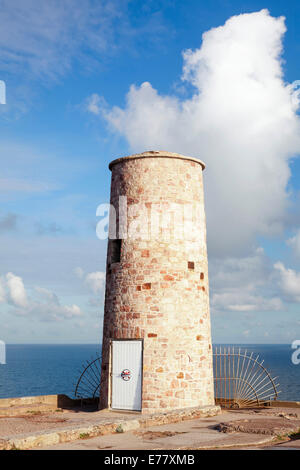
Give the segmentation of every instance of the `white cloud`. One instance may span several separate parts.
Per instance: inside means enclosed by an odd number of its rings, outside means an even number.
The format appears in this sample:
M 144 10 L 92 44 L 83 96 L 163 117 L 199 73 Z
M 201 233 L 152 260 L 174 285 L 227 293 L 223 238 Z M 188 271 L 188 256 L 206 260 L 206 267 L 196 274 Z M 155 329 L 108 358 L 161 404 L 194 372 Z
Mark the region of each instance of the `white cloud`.
M 153 39 L 165 32 L 159 15 L 151 13 L 142 27 L 137 27 L 130 19 L 128 13 L 128 0 L 67 0 L 49 0 L 45 1 L 35 0 L 0 0 L 0 66 L 2 71 L 7 71 L 15 75 L 21 72 L 23 76 L 29 75 L 41 78 L 54 79 L 61 76 L 71 69 L 74 62 L 80 63 L 86 70 L 90 70 L 107 56 L 111 56 L 118 49 L 142 34 Z
M 290 246 L 293 250 L 295 254 L 295 255 L 300 257 L 300 230 L 298 230 L 294 236 L 287 240 L 287 245 Z
M 41 298 L 45 300 L 49 303 L 59 305 L 59 300 L 56 294 L 45 288 L 39 287 L 40 286 L 35 286 L 35 291 L 39 296 Z
M 231 17 L 223 26 L 211 30 L 203 34 L 201 48 L 184 52 L 183 81 L 194 89 L 192 97 L 184 100 L 175 96 L 161 95 L 147 81 L 138 87 L 133 85 L 128 92 L 126 108 L 115 107 L 103 113 L 112 128 L 127 139 L 133 152 L 154 149 L 162 149 L 183 153 L 201 158 L 206 162 L 205 179 L 209 250 L 212 255 L 226 256 L 246 253 L 254 243 L 257 235 L 273 235 L 282 229 L 284 214 L 288 204 L 287 184 L 290 176 L 289 158 L 300 150 L 300 121 L 296 112 L 299 105 L 299 97 L 293 85 L 284 83 L 282 67 L 282 39 L 286 29 L 283 17 L 273 18 L 266 9 L 259 12 Z
M 241 312 L 250 312 L 279 311 L 283 309 L 283 303 L 277 292 L 277 286 L 274 290 L 273 275 L 273 270 L 271 265 L 263 250 L 260 248 L 249 256 L 242 258 L 236 258 L 216 259 L 211 261 L 210 268 L 210 276 L 212 292 L 211 301 L 212 312 L 224 311 Z
M 18 71 L 22 67 L 26 74 L 28 70 L 35 75 L 55 78 L 63 73 L 71 67 L 71 63 L 74 56 L 79 60 L 82 53 L 80 46 L 84 44 L 87 49 L 98 50 L 104 50 L 108 45 L 107 41 L 111 36 L 109 29 L 112 20 L 119 14 L 114 9 L 112 2 L 94 2 L 90 0 L 84 0 L 79 3 L 75 0 L 50 0 L 43 2 L 36 0 L 0 0 L 0 19 L 1 25 L 0 36 L 1 70 Z
M 61 321 L 65 319 L 70 320 L 77 318 L 82 316 L 83 314 L 79 306 L 74 304 L 70 306 L 57 304 L 56 302 L 31 302 L 29 308 L 25 311 L 19 311 L 15 313 L 32 317 L 34 316 L 39 318 L 42 321 Z
M 103 310 L 104 295 L 105 287 L 106 273 L 99 271 L 87 273 L 80 267 L 74 269 L 75 276 L 81 280 L 86 289 L 93 294 L 88 300 L 88 306 L 94 308 Z
M 3 279 L 0 278 L 0 303 L 2 303 L 6 302 L 6 295 L 4 286 L 4 282 Z
M 238 292 L 236 288 L 236 292 L 232 292 L 220 294 L 215 294 L 212 299 L 212 304 L 214 308 L 218 309 L 234 311 L 239 312 L 251 312 L 256 311 L 260 312 L 267 311 L 279 311 L 283 309 L 283 303 L 279 297 L 274 297 L 269 299 L 259 295 L 253 295 L 242 291 Z
M 258 286 L 263 286 L 268 278 L 270 277 L 271 270 L 268 259 L 265 254 L 263 248 L 258 248 L 247 256 L 242 258 L 228 257 L 223 260 L 218 259 L 212 259 L 210 266 L 210 270 L 213 280 L 213 284 L 215 288 L 228 290 L 231 286 L 242 287 L 249 292 Z
M 22 308 L 26 308 L 28 305 L 28 301 L 26 291 L 23 282 L 22 278 L 17 276 L 12 273 L 7 273 L 6 276 L 7 285 L 9 293 L 10 299 L 10 300 L 14 306 Z
M 105 273 L 103 272 L 94 272 L 87 274 L 87 275 L 85 279 L 86 284 L 90 287 L 94 294 L 97 294 L 102 291 L 105 283 Z
M 105 101 L 104 98 L 95 93 L 90 96 L 86 101 L 86 110 L 92 113 L 92 114 L 99 115 L 103 112 L 106 107 L 107 106 Z
M 287 301 L 294 302 L 300 302 L 300 272 L 296 272 L 295 270 L 286 268 L 283 263 L 278 262 L 273 265 L 278 274 L 278 285 L 285 297 Z
M 81 316 L 82 314 L 80 307 L 75 304 L 71 305 L 73 306 L 65 306 L 64 308 L 63 315 L 67 318 L 71 318 Z
M 84 270 L 80 267 L 78 267 L 74 269 L 74 271 L 75 275 L 80 279 L 84 280 L 84 282 L 92 292 L 96 295 L 103 291 L 104 286 L 105 284 L 106 274 L 107 273 L 98 271 L 85 274 Z
M 36 294 L 37 298 L 31 297 L 27 294 L 22 278 L 11 273 L 7 273 L 5 278 L 0 279 L 0 302 L 4 303 L 6 302 L 14 307 L 11 312 L 17 315 L 21 315 L 31 317 L 36 317 L 43 321 L 59 321 L 65 319 L 72 319 L 83 315 L 80 307 L 74 304 L 72 305 L 61 305 L 60 301 L 57 295 L 49 290 L 38 286 L 35 287 L 33 293 Z

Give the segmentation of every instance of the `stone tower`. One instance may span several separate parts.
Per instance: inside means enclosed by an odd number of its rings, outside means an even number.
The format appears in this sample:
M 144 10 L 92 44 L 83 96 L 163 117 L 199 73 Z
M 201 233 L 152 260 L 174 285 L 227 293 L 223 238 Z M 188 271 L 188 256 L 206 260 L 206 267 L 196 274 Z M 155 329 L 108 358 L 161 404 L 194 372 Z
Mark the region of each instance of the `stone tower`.
M 163 151 L 151 151 L 116 159 L 108 165 L 112 173 L 111 192 L 110 235 L 108 243 L 105 306 L 103 330 L 100 408 L 136 409 L 146 413 L 191 407 L 214 405 L 211 333 L 210 327 L 209 294 L 203 184 L 202 172 L 206 166 L 199 159 Z

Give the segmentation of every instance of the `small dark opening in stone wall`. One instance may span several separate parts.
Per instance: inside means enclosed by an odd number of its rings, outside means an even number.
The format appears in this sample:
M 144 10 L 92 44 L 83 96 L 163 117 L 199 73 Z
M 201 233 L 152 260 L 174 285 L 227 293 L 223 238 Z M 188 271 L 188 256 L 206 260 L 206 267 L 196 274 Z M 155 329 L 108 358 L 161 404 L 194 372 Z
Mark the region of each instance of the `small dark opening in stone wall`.
M 121 256 L 121 249 L 122 241 L 121 239 L 111 240 L 111 261 L 112 265 L 114 263 L 120 262 Z
M 191 261 L 188 261 L 188 269 L 194 270 L 195 268 L 195 263 Z

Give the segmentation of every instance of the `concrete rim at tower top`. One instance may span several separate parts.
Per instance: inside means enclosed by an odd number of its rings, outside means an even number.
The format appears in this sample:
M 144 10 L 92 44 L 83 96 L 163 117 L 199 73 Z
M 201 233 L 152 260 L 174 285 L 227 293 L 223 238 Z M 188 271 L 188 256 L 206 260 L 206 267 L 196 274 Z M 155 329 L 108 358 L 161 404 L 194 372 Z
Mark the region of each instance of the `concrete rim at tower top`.
M 187 160 L 195 162 L 201 165 L 203 171 L 205 168 L 205 164 L 200 159 L 193 157 L 183 155 L 176 153 L 164 151 L 149 151 L 141 153 L 122 157 L 121 157 L 114 160 L 109 164 L 109 169 L 112 170 L 112 166 L 113 166 L 118 163 L 120 163 L 127 160 L 145 158 L 171 158 Z

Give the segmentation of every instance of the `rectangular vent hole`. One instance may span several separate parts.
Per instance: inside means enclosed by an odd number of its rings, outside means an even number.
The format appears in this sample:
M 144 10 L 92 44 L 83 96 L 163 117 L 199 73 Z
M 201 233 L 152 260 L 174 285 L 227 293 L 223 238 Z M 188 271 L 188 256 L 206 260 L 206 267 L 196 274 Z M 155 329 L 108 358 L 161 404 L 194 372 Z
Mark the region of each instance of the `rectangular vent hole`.
M 115 240 L 111 240 L 111 264 L 120 262 L 121 256 L 121 245 L 122 241 L 121 239 L 117 239 Z

